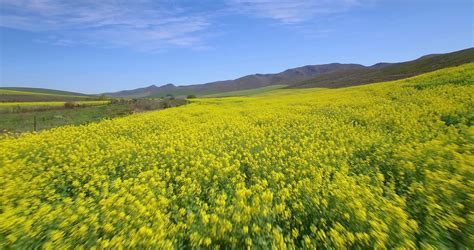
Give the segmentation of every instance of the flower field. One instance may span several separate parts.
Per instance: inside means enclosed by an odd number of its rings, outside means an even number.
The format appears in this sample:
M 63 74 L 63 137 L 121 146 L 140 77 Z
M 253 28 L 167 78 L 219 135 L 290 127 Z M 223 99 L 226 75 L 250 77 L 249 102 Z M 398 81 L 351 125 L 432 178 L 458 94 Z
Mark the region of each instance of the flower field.
M 472 248 L 474 244 L 474 137 L 474 64 L 467 64 L 397 81 L 342 89 L 306 89 L 278 90 L 250 97 L 196 99 L 192 104 L 165 110 L 138 114 L 81 126 L 66 126 L 37 133 L 26 133 L 18 137 L 3 135 L 0 141 L 0 248 L 92 248 L 138 247 L 143 248 L 225 247 L 236 248 L 391 248 L 395 247 L 412 248 Z

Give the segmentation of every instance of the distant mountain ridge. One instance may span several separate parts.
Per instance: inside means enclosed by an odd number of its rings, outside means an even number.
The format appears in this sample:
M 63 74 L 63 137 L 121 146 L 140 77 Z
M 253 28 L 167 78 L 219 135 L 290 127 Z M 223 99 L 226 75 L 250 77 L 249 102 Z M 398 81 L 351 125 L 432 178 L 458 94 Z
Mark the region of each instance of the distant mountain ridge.
M 352 86 L 377 82 L 401 79 L 447 67 L 457 66 L 465 63 L 474 62 L 474 48 L 470 48 L 464 50 L 443 54 L 432 54 L 423 56 L 415 60 L 398 63 L 378 63 L 371 66 L 366 66 L 358 64 L 346 64 L 336 63 L 317 65 L 309 65 L 301 67 L 289 69 L 275 74 L 254 74 L 231 80 L 218 81 L 202 84 L 179 86 L 168 84 L 161 86 L 152 85 L 147 87 L 104 94 L 114 97 L 126 97 L 130 98 L 151 97 L 160 97 L 169 94 L 177 96 L 182 96 L 191 94 L 200 95 L 206 95 L 218 93 L 253 89 L 276 85 L 287 85 L 287 88 L 310 88 L 314 87 L 327 88 L 335 88 Z
M 286 70 L 282 72 L 274 74 L 257 74 L 249 75 L 233 80 L 229 80 L 219 81 L 201 84 L 182 86 L 176 86 L 172 84 L 168 84 L 158 87 L 155 84 L 147 87 L 104 94 L 114 97 L 127 97 L 131 98 L 148 97 L 155 97 L 164 96 L 168 94 L 178 95 L 197 94 L 209 94 L 234 91 L 257 88 L 280 84 L 289 82 L 300 81 L 313 78 L 321 74 L 341 70 L 356 69 L 364 66 L 356 64 L 349 64 L 331 63 L 333 64 L 314 65 L 310 65 Z

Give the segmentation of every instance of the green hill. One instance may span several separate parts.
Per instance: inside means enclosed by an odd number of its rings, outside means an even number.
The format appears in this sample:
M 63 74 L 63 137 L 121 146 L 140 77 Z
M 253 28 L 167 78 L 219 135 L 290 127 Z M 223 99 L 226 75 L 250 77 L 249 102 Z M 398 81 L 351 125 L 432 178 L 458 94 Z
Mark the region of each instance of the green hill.
M 80 93 L 65 91 L 49 89 L 39 88 L 15 87 L 0 87 L 0 102 L 30 102 L 53 101 L 76 101 L 97 99 L 99 97 L 91 95 L 87 95 Z
M 336 88 L 360 85 L 378 82 L 382 82 L 401 79 L 449 67 L 458 66 L 467 63 L 474 62 L 474 48 L 471 48 L 463 50 L 445 54 L 428 55 L 412 61 L 397 63 L 379 63 L 369 67 L 345 70 L 322 74 L 312 79 L 290 84 L 289 88 Z
M 38 88 L 20 87 L 0 87 L 0 90 L 7 90 L 18 91 L 34 93 L 45 94 L 61 95 L 74 96 L 91 96 L 82 93 L 66 91 L 50 89 L 42 88 Z
M 204 97 L 220 97 L 239 96 L 246 96 L 259 94 L 270 91 L 283 88 L 287 86 L 288 85 L 272 85 L 270 86 L 246 90 L 235 91 L 212 94 L 203 96 Z

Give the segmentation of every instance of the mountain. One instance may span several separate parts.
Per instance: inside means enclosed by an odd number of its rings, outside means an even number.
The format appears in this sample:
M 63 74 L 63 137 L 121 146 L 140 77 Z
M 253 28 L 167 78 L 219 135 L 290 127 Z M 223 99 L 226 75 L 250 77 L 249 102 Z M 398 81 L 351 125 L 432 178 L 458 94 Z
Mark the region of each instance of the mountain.
M 444 54 L 434 54 L 426 55 L 412 61 L 397 63 L 378 63 L 371 66 L 365 66 L 358 64 L 347 64 L 335 63 L 319 65 L 309 65 L 301 67 L 289 69 L 279 73 L 271 74 L 258 74 L 248 75 L 237 79 L 231 80 L 219 81 L 201 84 L 181 86 L 177 86 L 170 84 L 159 86 L 152 85 L 148 87 L 105 94 L 114 97 L 126 97 L 130 98 L 151 97 L 161 97 L 170 94 L 177 96 L 182 96 L 194 94 L 199 96 L 227 92 L 247 90 L 276 85 L 287 85 L 287 88 L 337 88 L 401 79 L 447 67 L 457 66 L 465 63 L 474 62 L 474 48 L 470 48 L 465 50 Z
M 440 69 L 448 67 L 456 66 L 474 61 L 474 48 L 471 48 L 446 54 L 433 54 L 424 56 L 412 61 L 397 63 L 380 63 L 367 67 L 345 70 L 323 74 L 314 78 L 290 85 L 286 88 L 336 88 L 352 86 L 401 79 Z
M 172 94 L 176 96 L 192 94 L 201 95 L 250 89 L 259 88 L 273 85 L 286 84 L 292 82 L 297 82 L 315 77 L 322 74 L 327 73 L 344 70 L 363 68 L 364 66 L 356 64 L 346 64 L 332 63 L 334 64 L 310 65 L 286 70 L 282 72 L 274 74 L 257 74 L 249 75 L 233 80 L 218 81 L 209 83 L 183 86 L 176 86 L 172 84 L 169 84 L 158 87 L 154 85 L 148 87 L 122 91 L 111 93 L 105 93 L 106 95 L 114 97 L 126 97 L 130 98 L 151 97 L 157 97 L 164 96 L 168 94 Z
M 152 95 L 157 92 L 161 89 L 165 90 L 166 89 L 174 87 L 175 86 L 171 84 L 167 84 L 160 87 L 159 87 L 155 85 L 151 85 L 147 87 L 134 89 L 135 90 L 125 90 L 117 92 L 109 93 L 103 93 L 106 95 L 114 97 L 120 97 L 137 98 L 146 97 Z

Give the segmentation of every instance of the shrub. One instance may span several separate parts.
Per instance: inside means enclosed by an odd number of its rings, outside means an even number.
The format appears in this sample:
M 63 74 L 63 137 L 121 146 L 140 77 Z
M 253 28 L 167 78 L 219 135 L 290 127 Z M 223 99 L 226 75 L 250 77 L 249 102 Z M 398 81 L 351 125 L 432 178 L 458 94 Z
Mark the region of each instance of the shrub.
M 75 102 L 69 101 L 64 103 L 64 107 L 67 109 L 71 109 L 76 107 L 77 105 Z

